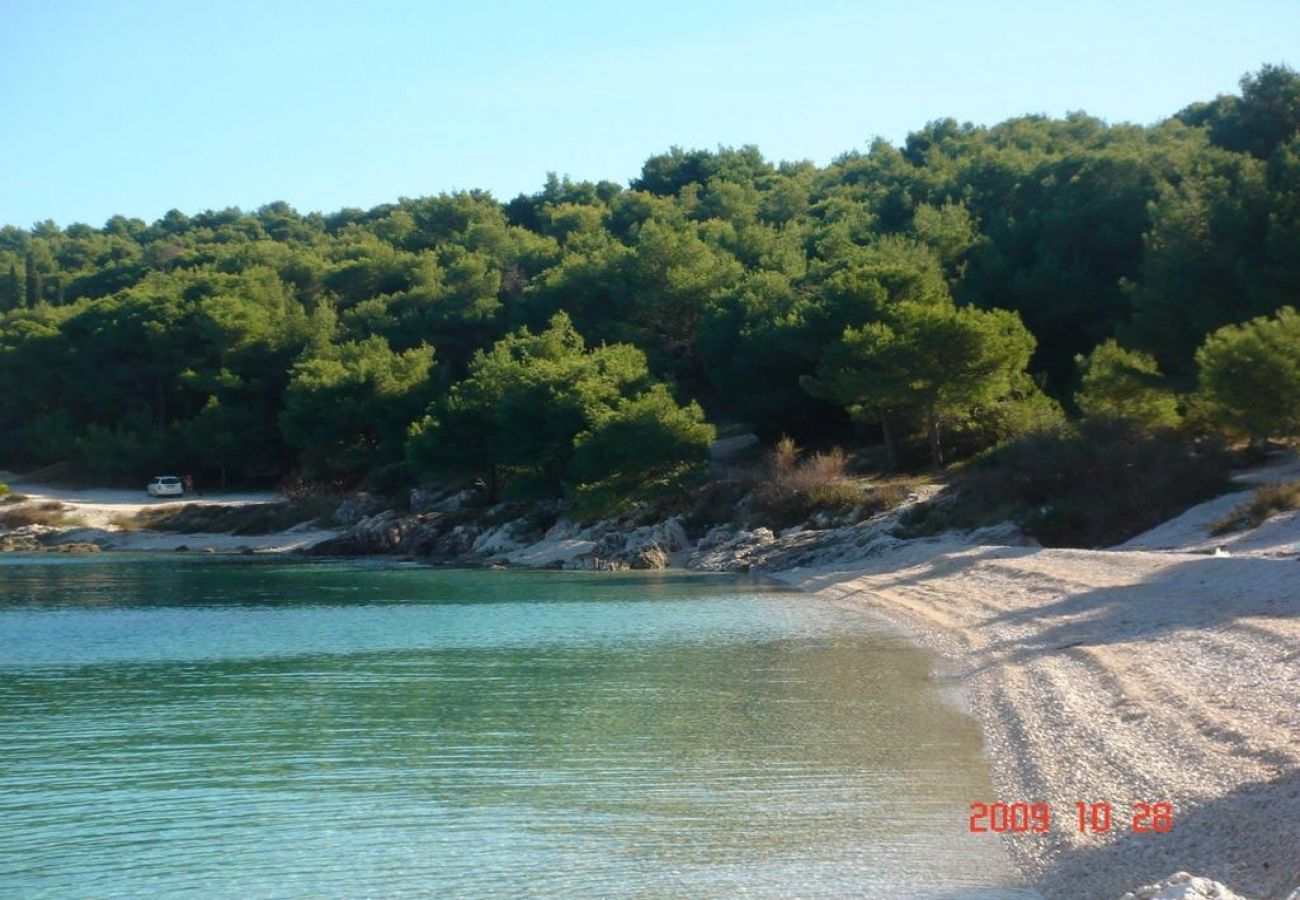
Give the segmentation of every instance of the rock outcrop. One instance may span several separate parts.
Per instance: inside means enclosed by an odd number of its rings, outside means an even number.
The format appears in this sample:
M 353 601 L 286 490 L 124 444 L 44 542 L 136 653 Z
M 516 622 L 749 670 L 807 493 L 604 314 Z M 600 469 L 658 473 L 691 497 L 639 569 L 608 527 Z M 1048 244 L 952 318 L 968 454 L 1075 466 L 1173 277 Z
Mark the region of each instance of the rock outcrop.
M 475 512 L 469 505 L 480 495 L 473 491 L 451 492 L 417 488 L 410 495 L 411 514 L 389 509 L 357 518 L 346 532 L 315 546 L 310 552 L 320 555 L 412 555 L 465 564 L 504 565 L 538 568 L 614 570 L 664 568 L 670 566 L 716 572 L 778 571 L 861 560 L 896 548 L 903 541 L 891 535 L 905 506 L 850 525 L 825 515 L 777 534 L 766 526 L 745 530 L 734 525 L 718 525 L 693 540 L 681 515 L 647 523 L 645 510 L 585 524 L 568 518 L 563 500 L 537 504 L 504 503 Z M 1024 544 L 1028 539 L 1010 524 L 975 532 L 975 541 L 988 544 Z M 356 510 L 343 504 L 335 520 L 353 518 Z
M 1178 872 L 1161 882 L 1147 885 L 1122 895 L 1120 900 L 1248 900 L 1217 881 L 1207 878 L 1194 876 L 1186 872 Z M 1291 896 L 1300 894 L 1300 890 Z
M 360 519 L 344 533 L 316 544 L 307 551 L 314 555 L 353 555 L 358 556 L 388 554 L 427 555 L 433 552 L 442 533 L 450 524 L 445 515 L 440 513 L 427 513 L 403 516 L 389 509 Z

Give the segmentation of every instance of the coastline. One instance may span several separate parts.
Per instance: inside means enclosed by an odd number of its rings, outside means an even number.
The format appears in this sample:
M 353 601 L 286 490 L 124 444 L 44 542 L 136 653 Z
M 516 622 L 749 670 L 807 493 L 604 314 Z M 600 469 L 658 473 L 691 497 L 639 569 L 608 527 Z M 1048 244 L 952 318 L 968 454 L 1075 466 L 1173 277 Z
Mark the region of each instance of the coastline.
M 1249 493 L 1224 494 L 1110 550 L 1043 549 L 1009 525 L 904 541 L 891 535 L 899 510 L 838 528 L 745 531 L 723 526 L 691 541 L 676 518 L 648 526 L 610 520 L 585 528 L 562 518 L 542 534 L 524 527 L 526 518 L 491 526 L 466 526 L 438 511 L 407 514 L 384 510 L 333 530 L 309 523 L 257 536 L 120 530 L 115 524 L 124 513 L 159 504 L 130 492 L 73 492 L 23 485 L 34 504 L 58 499 L 79 517 L 76 527 L 28 527 L 51 550 L 65 545 L 113 551 L 308 552 L 313 545 L 331 547 L 331 555 L 397 555 L 416 538 L 435 532 L 465 554 L 441 564 L 591 569 L 591 558 L 620 559 L 623 567 L 746 573 L 838 602 L 862 605 L 941 658 L 940 690 L 980 723 L 995 795 L 971 802 L 1050 802 L 1053 820 L 1049 833 L 1004 836 L 1010 858 L 1027 882 L 1048 899 L 1146 897 L 1300 899 L 1300 510 L 1276 515 L 1251 530 L 1211 538 L 1209 527 Z M 1141 889 L 1185 870 L 1214 879 L 1242 893 L 1163 892 Z M 1135 833 L 1130 829 L 1134 803 L 1172 803 L 1175 823 L 1168 833 Z M 1111 804 L 1115 824 L 1107 834 L 1079 834 L 1074 819 L 1079 801 Z M 1242 486 L 1296 478 L 1300 463 L 1244 472 Z M 268 495 L 205 498 L 203 506 L 267 503 Z
M 1253 898 L 1280 898 L 1300 884 L 1300 610 L 1300 569 L 1294 558 L 1222 557 L 1173 552 L 1056 550 L 966 544 L 951 540 L 913 542 L 860 563 L 768 572 L 775 579 L 825 598 L 859 603 L 896 624 L 952 667 L 970 711 L 982 725 L 996 796 L 971 801 L 1049 802 L 1054 816 L 1049 834 L 1007 835 L 1007 849 L 1017 867 L 1048 900 L 1086 896 L 1115 897 L 1184 870 L 1217 880 Z M 1132 803 L 1172 802 L 1175 822 L 1168 834 L 1131 832 Z M 1079 835 L 1074 818 L 1078 801 L 1111 803 L 1116 825 L 1107 835 Z

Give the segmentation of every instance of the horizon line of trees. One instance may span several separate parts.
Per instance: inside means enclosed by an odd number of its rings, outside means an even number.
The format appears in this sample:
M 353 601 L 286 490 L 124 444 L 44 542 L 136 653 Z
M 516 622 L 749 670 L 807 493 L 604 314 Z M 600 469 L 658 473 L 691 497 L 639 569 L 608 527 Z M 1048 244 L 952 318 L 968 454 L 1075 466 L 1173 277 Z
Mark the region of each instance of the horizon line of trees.
M 1086 115 L 1019 117 L 987 128 L 935 120 L 896 147 L 879 140 L 822 168 L 807 162 L 770 163 L 753 147 L 671 151 L 651 157 L 627 187 L 549 176 L 542 190 L 501 203 L 480 190 L 398 201 L 373 208 L 301 215 L 284 203 L 187 215 L 174 210 L 152 224 L 117 216 L 104 224 L 0 229 L 0 463 L 16 467 L 68 460 L 102 477 L 138 477 L 179 466 L 220 480 L 271 481 L 292 472 L 333 482 L 399 482 L 439 476 L 481 478 L 489 493 L 567 494 L 600 505 L 689 483 L 706 459 L 714 424 L 748 423 L 766 438 L 789 433 L 805 444 L 882 443 L 893 466 L 943 465 L 1019 435 L 1060 425 L 1068 415 L 1127 418 L 1150 430 L 1189 425 L 1255 441 L 1300 434 L 1300 101 L 1300 74 L 1279 64 L 1243 77 L 1240 93 L 1192 105 L 1154 126 L 1110 125 Z

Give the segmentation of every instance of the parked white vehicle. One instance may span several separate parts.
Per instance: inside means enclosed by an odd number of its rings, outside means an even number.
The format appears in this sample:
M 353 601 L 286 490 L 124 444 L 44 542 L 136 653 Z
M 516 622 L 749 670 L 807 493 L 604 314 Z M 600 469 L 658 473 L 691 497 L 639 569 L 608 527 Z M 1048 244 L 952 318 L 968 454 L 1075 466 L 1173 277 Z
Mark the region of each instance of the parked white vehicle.
M 184 486 L 181 478 L 174 476 L 156 476 L 146 487 L 147 493 L 152 497 L 184 496 Z

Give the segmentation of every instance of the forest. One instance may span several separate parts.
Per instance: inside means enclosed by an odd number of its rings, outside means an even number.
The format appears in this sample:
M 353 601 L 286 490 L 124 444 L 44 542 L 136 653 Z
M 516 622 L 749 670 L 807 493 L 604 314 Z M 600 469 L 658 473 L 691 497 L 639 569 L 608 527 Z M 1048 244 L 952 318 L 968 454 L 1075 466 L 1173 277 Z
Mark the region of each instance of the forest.
M 298 481 L 383 490 L 432 478 L 474 479 L 496 496 L 563 496 L 603 503 L 691 484 L 715 435 L 752 429 L 769 442 L 785 434 L 810 447 L 876 447 L 881 470 L 940 467 L 1044 434 L 1074 435 L 1090 421 L 1127 422 L 1126 434 L 1261 442 L 1300 434 L 1300 77 L 1285 65 L 1267 65 L 1241 79 L 1240 92 L 1196 103 L 1153 125 L 1110 124 L 1084 114 L 1021 117 L 988 127 L 934 120 L 896 146 L 882 140 L 826 164 L 767 161 L 756 147 L 669 151 L 649 158 L 627 185 L 548 176 L 540 191 L 502 202 L 479 190 L 397 201 L 373 208 L 302 214 L 285 203 L 138 219 L 0 230 L 0 466 L 31 468 L 58 462 L 99 480 L 139 481 L 165 470 L 232 485 Z

